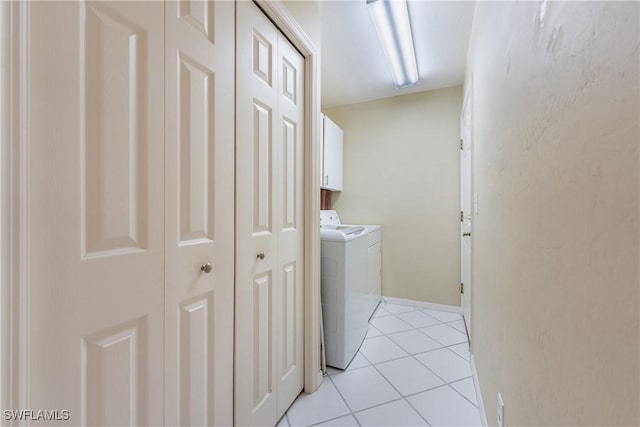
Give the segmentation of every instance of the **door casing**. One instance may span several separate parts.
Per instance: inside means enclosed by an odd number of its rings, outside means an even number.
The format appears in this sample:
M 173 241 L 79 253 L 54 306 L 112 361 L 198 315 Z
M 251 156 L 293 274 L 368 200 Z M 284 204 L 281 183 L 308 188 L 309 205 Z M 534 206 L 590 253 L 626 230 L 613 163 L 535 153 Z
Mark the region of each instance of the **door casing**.
M 25 104 L 26 94 L 28 40 L 26 36 L 26 22 L 28 18 L 28 3 L 1 2 L 0 7 L 0 185 L 0 281 L 0 403 L 3 408 L 27 408 L 27 314 L 28 268 L 26 264 L 28 225 L 27 204 L 28 188 L 27 183 L 28 123 Z M 8 425 L 17 425 L 17 422 L 7 422 Z
M 306 146 L 304 164 L 305 198 L 304 202 L 305 212 L 305 243 L 304 260 L 305 276 L 304 280 L 305 354 L 305 392 L 312 393 L 322 384 L 322 373 L 320 367 L 320 238 L 319 230 L 320 200 L 320 141 L 321 133 L 320 98 L 320 54 L 316 47 L 281 1 L 271 1 L 261 0 L 256 2 L 266 15 L 303 56 L 305 69 L 304 81 L 305 101 L 304 117 Z
M 474 218 L 476 210 L 474 197 L 473 156 L 474 149 L 473 144 L 473 75 L 470 80 L 471 84 L 466 89 L 460 119 L 460 137 L 468 158 L 468 165 L 463 161 L 464 153 L 461 145 L 461 213 L 461 230 L 460 243 L 461 255 L 461 278 L 464 288 L 461 298 L 461 307 L 467 329 L 467 333 L 470 340 L 472 336 L 471 326 L 473 291 L 473 279 L 474 235 Z M 470 232 L 467 243 L 469 248 L 468 265 L 465 266 L 465 232 Z M 463 190 L 465 185 L 463 181 L 466 174 L 468 181 L 467 195 Z M 465 268 L 468 269 L 465 275 Z
M 0 279 L 0 403 L 3 408 L 28 408 L 27 371 L 27 337 L 29 274 L 30 266 L 26 265 L 28 249 L 26 244 L 29 233 L 27 162 L 29 150 L 29 120 L 26 103 L 29 86 L 28 41 L 29 2 L 0 2 L 0 201 Z M 320 54 L 312 41 L 280 0 L 255 2 L 304 57 L 305 72 L 304 79 L 305 101 L 304 115 L 305 125 L 305 200 L 304 297 L 305 339 L 305 392 L 313 393 L 323 381 L 320 366 L 320 243 L 319 228 L 314 225 L 319 223 L 320 193 Z

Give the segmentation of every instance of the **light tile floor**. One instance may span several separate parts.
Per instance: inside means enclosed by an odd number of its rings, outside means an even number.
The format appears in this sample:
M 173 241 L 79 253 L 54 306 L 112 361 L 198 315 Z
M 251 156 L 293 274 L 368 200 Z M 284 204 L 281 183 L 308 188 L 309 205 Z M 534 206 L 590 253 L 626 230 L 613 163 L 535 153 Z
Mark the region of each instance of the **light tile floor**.
M 280 421 L 278 426 L 442 426 L 480 426 L 481 422 L 470 365 L 469 348 L 463 320 L 460 314 L 382 302 L 370 322 L 368 334 L 357 355 L 345 371 L 328 368 L 328 373 L 318 391 L 312 394 L 301 394 Z

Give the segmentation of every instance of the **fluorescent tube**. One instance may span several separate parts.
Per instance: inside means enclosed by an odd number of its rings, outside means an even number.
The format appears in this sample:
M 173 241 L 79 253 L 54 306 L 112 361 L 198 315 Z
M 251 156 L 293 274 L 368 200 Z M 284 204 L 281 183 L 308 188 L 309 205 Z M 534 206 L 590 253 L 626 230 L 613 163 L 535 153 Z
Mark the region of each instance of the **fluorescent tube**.
M 392 73 L 395 86 L 401 88 L 412 86 L 418 83 L 419 78 L 407 5 L 406 0 L 367 0 L 367 5 L 387 61 Z

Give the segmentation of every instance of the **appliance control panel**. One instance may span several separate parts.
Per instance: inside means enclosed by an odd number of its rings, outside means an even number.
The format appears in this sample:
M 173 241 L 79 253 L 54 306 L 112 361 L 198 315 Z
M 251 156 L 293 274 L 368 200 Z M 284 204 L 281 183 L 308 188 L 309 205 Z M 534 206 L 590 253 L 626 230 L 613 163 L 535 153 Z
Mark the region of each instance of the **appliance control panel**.
M 336 210 L 321 210 L 320 213 L 320 225 L 337 225 L 341 224 L 340 219 L 338 215 Z

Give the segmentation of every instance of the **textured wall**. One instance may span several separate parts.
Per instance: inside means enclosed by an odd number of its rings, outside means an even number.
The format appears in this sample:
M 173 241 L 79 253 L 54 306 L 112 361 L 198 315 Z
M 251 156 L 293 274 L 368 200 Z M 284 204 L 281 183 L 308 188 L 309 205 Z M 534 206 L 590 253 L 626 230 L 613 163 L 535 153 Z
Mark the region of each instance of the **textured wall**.
M 339 213 L 343 222 L 377 224 L 383 224 L 383 295 L 453 305 L 460 305 L 459 168 L 459 121 L 462 99 L 462 87 L 450 88 L 333 108 L 324 111 L 344 130 L 344 191 L 333 195 L 333 206 Z
M 466 88 L 473 78 L 474 95 L 475 183 L 479 196 L 479 213 L 475 222 L 475 273 L 472 327 L 472 344 L 489 423 L 496 424 L 496 393 L 503 392 L 506 425 L 639 425 L 639 219 L 639 25 L 639 3 L 579 2 L 478 2 L 468 57 Z

